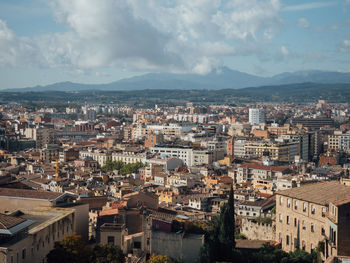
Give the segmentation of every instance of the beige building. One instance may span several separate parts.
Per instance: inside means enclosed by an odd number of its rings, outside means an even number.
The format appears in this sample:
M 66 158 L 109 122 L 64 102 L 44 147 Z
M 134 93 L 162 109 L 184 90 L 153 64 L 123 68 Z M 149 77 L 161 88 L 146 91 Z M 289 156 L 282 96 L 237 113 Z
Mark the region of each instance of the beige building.
M 53 249 L 55 242 L 59 241 L 65 236 L 75 232 L 87 240 L 88 234 L 88 204 L 82 204 L 74 202 L 75 197 L 70 194 L 21 189 L 4 188 L 0 188 L 0 252 L 0 262 L 17 263 L 45 262 L 46 255 Z
M 298 155 L 298 142 L 287 142 L 279 143 L 281 142 L 258 141 L 247 141 L 244 147 L 245 151 L 245 155 L 255 157 L 262 157 L 265 151 L 269 153 L 271 160 L 274 160 L 282 162 L 289 162 L 294 161 L 295 156 Z
M 65 236 L 71 234 L 76 231 L 74 221 L 74 209 L 68 209 L 44 207 L 29 210 L 21 210 L 10 215 L 0 214 L 0 231 L 1 235 L 0 240 L 0 262 L 7 263 L 21 263 L 44 262 L 47 254 L 53 249 L 55 242 L 59 241 Z
M 350 219 L 349 212 L 345 212 L 339 213 L 335 207 L 337 205 L 347 210 L 350 204 L 350 187 L 341 184 L 337 182 L 322 182 L 307 184 L 303 186 L 277 192 L 276 199 L 276 240 L 280 242 L 284 251 L 293 251 L 298 248 L 309 252 L 317 247 L 320 242 L 325 242 L 325 251 L 321 252 L 323 260 L 332 255 L 342 255 L 346 256 L 350 255 L 349 244 L 347 248 L 337 246 L 340 244 L 348 244 L 350 240 L 350 228 L 349 230 Z M 336 233 L 342 228 L 341 237 Z
M 344 133 L 340 131 L 334 131 L 334 134 L 328 136 L 328 148 L 329 150 L 340 151 L 338 150 L 346 151 L 350 150 L 350 132 Z
M 107 161 L 113 160 L 112 159 L 112 153 L 108 151 L 104 150 L 97 150 L 91 151 L 93 150 L 88 150 L 86 151 L 80 151 L 79 154 L 79 158 L 81 159 L 90 158 L 98 162 L 98 164 L 102 167 L 106 165 Z

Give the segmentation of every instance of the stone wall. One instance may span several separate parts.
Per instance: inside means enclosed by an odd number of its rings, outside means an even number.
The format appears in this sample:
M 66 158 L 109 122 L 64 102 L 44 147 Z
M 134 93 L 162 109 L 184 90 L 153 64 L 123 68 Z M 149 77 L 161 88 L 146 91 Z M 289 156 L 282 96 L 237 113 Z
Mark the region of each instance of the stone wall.
M 241 232 L 243 234 L 250 240 L 275 240 L 275 231 L 276 227 L 274 222 L 271 224 L 258 223 L 254 221 L 246 219 L 242 219 L 242 223 Z

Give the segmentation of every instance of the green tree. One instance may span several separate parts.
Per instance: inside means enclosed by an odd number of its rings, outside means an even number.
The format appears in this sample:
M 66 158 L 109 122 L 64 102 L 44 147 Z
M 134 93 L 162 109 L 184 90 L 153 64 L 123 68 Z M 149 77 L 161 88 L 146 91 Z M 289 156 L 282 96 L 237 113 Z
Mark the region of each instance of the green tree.
M 148 263 L 176 263 L 167 256 L 165 255 L 160 255 L 152 254 L 150 258 L 147 262 Z
M 231 185 L 228 202 L 222 207 L 222 210 L 220 214 L 220 223 L 219 240 L 220 242 L 223 246 L 225 251 L 228 250 L 232 251 L 235 247 L 235 238 L 234 240 L 235 232 L 235 227 L 234 208 L 234 204 L 233 189 Z
M 51 250 L 47 256 L 47 263 L 88 263 L 91 251 L 87 248 L 85 243 L 81 236 L 74 233 L 63 238 L 60 242 L 56 242 L 53 250 Z
M 103 245 L 96 245 L 93 250 L 92 253 L 91 262 L 94 263 L 124 263 L 125 261 L 125 257 L 122 250 L 117 246 Z
M 143 167 L 143 164 L 140 162 L 136 162 L 138 163 L 132 163 L 124 165 L 120 170 L 120 174 L 125 175 L 133 173 L 137 173 L 139 168 Z
M 118 170 L 118 171 L 124 167 L 124 163 L 121 161 L 114 161 L 108 160 L 105 165 L 105 166 L 102 167 L 102 170 L 106 172 L 109 171 L 111 171 Z
M 317 257 L 317 253 L 313 251 L 312 253 L 308 253 L 302 250 L 298 249 L 294 251 L 289 253 L 285 252 L 277 247 L 273 246 L 266 242 L 258 251 L 252 254 L 245 254 L 244 257 L 246 260 L 246 262 L 255 263 L 311 263 L 316 262 Z
M 219 261 L 222 262 L 231 262 L 240 260 L 240 252 L 235 249 L 235 227 L 234 208 L 234 204 L 233 189 L 231 185 L 231 187 L 228 202 L 222 206 L 219 217 L 212 220 L 213 228 L 207 231 L 205 238 L 205 244 L 201 249 L 199 258 L 199 262 L 208 263 Z

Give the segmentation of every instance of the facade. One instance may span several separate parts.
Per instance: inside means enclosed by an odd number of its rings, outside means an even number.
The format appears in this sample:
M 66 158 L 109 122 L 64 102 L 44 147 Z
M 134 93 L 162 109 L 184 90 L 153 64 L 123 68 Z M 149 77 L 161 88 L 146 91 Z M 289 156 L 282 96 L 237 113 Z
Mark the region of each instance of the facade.
M 328 148 L 329 150 L 340 151 L 348 151 L 350 148 L 350 133 L 347 133 L 335 132 L 334 135 L 329 135 L 328 138 Z
M 350 256 L 350 251 L 344 247 L 348 245 L 350 233 L 349 228 L 350 218 L 347 210 L 350 202 L 350 187 L 341 184 L 337 182 L 321 182 L 309 184 L 299 187 L 277 192 L 276 199 L 276 240 L 281 243 L 282 249 L 288 252 L 299 248 L 308 252 L 317 247 L 320 242 L 326 242 L 325 251 L 321 254 L 324 259 L 332 255 L 339 255 Z M 344 210 L 339 213 L 335 207 L 343 206 Z M 341 234 L 337 231 L 342 230 Z M 339 246 L 343 242 L 344 245 Z
M 246 155 L 253 157 L 262 157 L 266 151 L 268 152 L 271 159 L 282 162 L 290 162 L 294 161 L 295 156 L 298 155 L 298 146 L 299 146 L 298 142 L 280 142 L 258 141 L 247 141 L 244 147 Z
M 150 147 L 150 152 L 152 153 L 156 153 L 160 154 L 161 157 L 176 157 L 180 159 L 184 162 L 184 164 L 188 166 L 192 166 L 193 165 L 192 158 L 192 148 L 186 147 L 177 147 L 163 146 L 159 146 L 159 145 L 154 147 Z
M 56 135 L 54 130 L 50 128 L 38 128 L 36 131 L 36 145 L 37 149 L 40 149 L 44 147 L 45 145 L 54 144 L 56 143 Z
M 112 160 L 112 153 L 107 151 L 101 150 L 97 150 L 91 151 L 93 150 L 89 150 L 85 151 L 80 151 L 79 154 L 79 158 L 82 159 L 89 158 L 93 160 L 97 161 L 101 168 L 102 167 L 108 163 L 106 162 Z
M 252 125 L 257 125 L 263 123 L 265 123 L 265 116 L 266 114 L 265 109 L 251 108 L 249 110 L 249 123 Z
M 21 216 L 16 216 L 16 213 L 12 216 L 0 214 L 0 231 L 1 235 L 0 242 L 0 262 L 7 263 L 11 263 L 16 262 L 20 263 L 45 262 L 46 256 L 54 247 L 54 243 L 60 241 L 65 236 L 75 232 L 76 228 L 73 209 L 64 209 L 44 207 L 28 210 L 21 210 Z M 7 222 L 11 222 L 10 226 Z
M 0 219 L 0 233 L 2 234 L 0 240 L 0 262 L 11 263 L 16 262 L 20 263 L 45 262 L 46 255 L 53 249 L 54 243 L 59 241 L 65 236 L 75 232 L 87 240 L 88 236 L 88 204 L 73 203 L 74 196 L 66 193 L 57 193 L 44 191 L 8 188 L 0 188 Z M 12 222 L 11 224 L 6 226 L 7 222 Z

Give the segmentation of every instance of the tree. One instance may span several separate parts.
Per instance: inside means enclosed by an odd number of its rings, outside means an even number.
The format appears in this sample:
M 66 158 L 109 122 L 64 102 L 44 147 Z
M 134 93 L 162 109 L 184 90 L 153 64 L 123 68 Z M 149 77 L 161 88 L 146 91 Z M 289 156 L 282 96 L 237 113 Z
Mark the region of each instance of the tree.
M 47 256 L 47 263 L 89 263 L 90 252 L 81 236 L 74 233 L 63 238 L 60 242 L 56 242 L 53 250 L 51 250 Z
M 317 260 L 317 253 L 313 251 L 312 253 L 308 253 L 302 250 L 298 249 L 293 252 L 287 253 L 275 246 L 270 245 L 269 243 L 265 243 L 257 252 L 244 255 L 247 262 L 254 263 L 297 263 L 295 262 L 302 263 L 311 263 Z
M 223 244 L 225 251 L 228 250 L 232 251 L 235 247 L 235 228 L 234 207 L 234 203 L 233 188 L 231 184 L 231 187 L 228 202 L 224 205 L 220 214 L 220 226 L 219 237 L 219 241 Z
M 222 206 L 219 217 L 212 220 L 213 228 L 207 231 L 205 238 L 205 244 L 201 249 L 199 258 L 199 262 L 204 263 L 209 263 L 218 261 L 223 262 L 228 262 L 239 261 L 240 257 L 239 251 L 235 250 L 235 229 L 234 206 L 234 202 L 233 187 L 231 186 L 228 202 Z
M 109 181 L 109 176 L 107 175 L 103 175 L 103 183 L 107 185 Z
M 160 255 L 152 254 L 150 258 L 147 262 L 148 263 L 176 263 L 167 256 L 165 255 Z
M 92 253 L 91 261 L 94 263 L 123 263 L 125 262 L 125 258 L 123 252 L 118 246 L 102 245 L 96 245 L 93 250 Z

